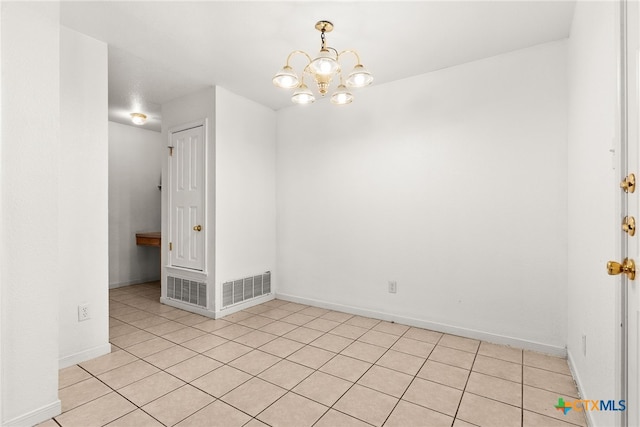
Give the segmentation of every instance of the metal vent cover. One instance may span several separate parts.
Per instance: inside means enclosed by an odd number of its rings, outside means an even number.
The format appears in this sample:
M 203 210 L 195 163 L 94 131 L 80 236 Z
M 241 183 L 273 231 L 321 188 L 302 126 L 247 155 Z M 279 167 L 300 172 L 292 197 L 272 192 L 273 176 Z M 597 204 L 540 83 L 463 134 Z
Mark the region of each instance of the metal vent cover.
M 223 298 L 223 307 L 225 307 L 257 297 L 271 292 L 271 272 L 268 271 L 263 274 L 254 276 L 251 276 L 232 281 L 224 282 L 222 290 Z
M 193 281 L 173 276 L 167 276 L 167 288 L 166 297 L 172 299 L 184 302 L 201 307 L 206 308 L 207 306 L 207 288 L 206 283 Z

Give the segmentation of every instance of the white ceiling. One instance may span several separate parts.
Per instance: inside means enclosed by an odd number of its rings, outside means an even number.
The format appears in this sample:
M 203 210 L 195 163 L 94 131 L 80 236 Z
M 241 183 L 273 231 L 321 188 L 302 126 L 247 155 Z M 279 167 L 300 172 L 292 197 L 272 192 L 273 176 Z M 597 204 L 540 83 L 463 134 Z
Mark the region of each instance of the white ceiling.
M 363 63 L 374 75 L 374 84 L 380 84 L 527 47 L 568 37 L 575 1 L 440 1 L 389 2 L 371 1 L 345 2 L 286 1 L 282 2 L 206 1 L 193 2 L 175 1 L 82 1 L 62 2 L 61 21 L 63 25 L 109 44 L 109 120 L 129 124 L 129 112 L 141 111 L 151 116 L 146 128 L 160 130 L 160 104 L 211 85 L 218 85 L 276 110 L 291 105 L 289 92 L 275 87 L 271 82 L 273 75 L 282 67 L 289 52 L 298 48 L 313 54 L 319 50 L 320 38 L 313 25 L 323 18 L 334 22 L 335 30 L 327 35 L 328 44 L 338 50 L 357 49 Z M 356 63 L 346 56 L 343 65 L 347 70 Z M 299 58 L 292 63 L 298 71 L 303 65 Z

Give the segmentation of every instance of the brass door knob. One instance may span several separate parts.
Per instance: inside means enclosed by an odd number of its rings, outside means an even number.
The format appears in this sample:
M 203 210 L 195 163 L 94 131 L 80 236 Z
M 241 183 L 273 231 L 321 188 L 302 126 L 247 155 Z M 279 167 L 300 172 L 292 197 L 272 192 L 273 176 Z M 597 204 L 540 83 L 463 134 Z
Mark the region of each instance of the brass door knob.
M 620 184 L 620 186 L 624 191 L 628 193 L 632 193 L 635 191 L 635 187 L 636 183 L 635 175 L 632 173 L 627 176 Z
M 634 217 L 633 216 L 629 216 L 624 218 L 622 226 L 623 231 L 627 232 L 629 236 L 633 236 L 635 235 L 636 227 L 636 222 Z
M 634 280 L 636 271 L 634 261 L 630 259 L 626 258 L 625 259 L 622 264 L 614 261 L 609 261 L 607 264 L 607 270 L 609 275 L 626 274 L 630 280 Z
M 198 226 L 195 226 L 194 225 L 193 230 L 196 231 L 200 232 L 202 229 L 201 225 L 196 225 Z

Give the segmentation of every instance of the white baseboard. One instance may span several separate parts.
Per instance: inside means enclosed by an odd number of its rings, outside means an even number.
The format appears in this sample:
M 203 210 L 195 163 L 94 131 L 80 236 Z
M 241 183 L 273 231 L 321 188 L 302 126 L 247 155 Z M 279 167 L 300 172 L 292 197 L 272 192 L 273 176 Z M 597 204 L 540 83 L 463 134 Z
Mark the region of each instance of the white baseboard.
M 62 369 L 103 355 L 107 354 L 111 352 L 111 344 L 107 343 L 102 345 L 85 350 L 71 355 L 65 356 L 59 359 L 59 369 Z
M 584 394 L 582 384 L 577 370 L 575 364 L 574 359 L 571 352 L 567 349 L 567 360 L 570 371 L 576 383 L 578 390 L 578 397 L 584 398 Z
M 215 318 L 215 312 L 206 309 L 201 307 L 190 304 L 184 303 L 177 300 L 172 299 L 164 297 L 161 297 L 160 300 L 161 303 L 172 307 L 180 309 L 197 314 L 201 315 L 206 317 Z
M 57 400 L 49 404 L 12 419 L 2 424 L 3 427 L 30 427 L 48 420 L 60 414 L 61 414 L 61 400 Z
M 578 397 L 584 400 L 585 396 L 582 380 L 576 368 L 575 362 L 571 352 L 567 350 L 567 359 L 570 371 L 576 383 L 578 391 Z M 586 421 L 588 426 L 595 426 L 596 424 L 593 418 L 592 411 L 584 411 Z
M 160 302 L 173 307 L 215 319 L 219 319 L 234 313 L 266 302 L 275 299 L 274 294 L 268 294 L 258 297 L 257 297 L 245 302 L 239 303 L 233 306 L 225 308 L 217 312 L 208 310 L 203 308 L 168 298 L 161 297 Z
M 253 298 L 247 301 L 236 304 L 235 305 L 223 308 L 216 313 L 216 319 L 223 318 L 227 316 L 237 312 L 272 300 L 277 297 L 272 293 L 268 294 Z
M 288 301 L 344 312 L 351 314 L 369 317 L 378 319 L 436 331 L 485 341 L 497 344 L 505 345 L 562 357 L 566 357 L 567 353 L 566 348 L 513 337 L 466 328 L 425 320 L 402 316 L 333 303 L 285 294 L 280 293 L 276 293 L 276 298 Z
M 160 281 L 162 279 L 158 276 L 153 276 L 155 277 L 145 278 L 135 279 L 127 281 L 122 282 L 110 283 L 109 285 L 109 289 L 113 289 L 137 284 Z

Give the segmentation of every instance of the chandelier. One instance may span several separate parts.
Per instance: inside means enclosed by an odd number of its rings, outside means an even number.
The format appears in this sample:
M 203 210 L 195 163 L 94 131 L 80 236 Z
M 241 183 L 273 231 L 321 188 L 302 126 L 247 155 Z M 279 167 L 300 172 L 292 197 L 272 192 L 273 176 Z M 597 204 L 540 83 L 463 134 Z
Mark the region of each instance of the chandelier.
M 338 105 L 351 103 L 354 97 L 348 89 L 368 86 L 374 79 L 361 63 L 359 55 L 355 50 L 346 50 L 339 52 L 332 47 L 327 46 L 325 33 L 331 32 L 334 26 L 331 22 L 323 20 L 316 23 L 315 28 L 321 32 L 321 50 L 315 59 L 305 52 L 300 50 L 295 50 L 288 55 L 285 66 L 274 76 L 273 83 L 278 87 L 288 89 L 295 89 L 291 99 L 295 104 L 309 104 L 315 102 L 315 97 L 311 91 L 304 82 L 305 75 L 310 76 L 315 82 L 320 95 L 325 96 L 333 79 L 338 75 L 339 83 L 336 90 L 331 96 L 331 102 Z M 353 54 L 356 58 L 357 63 L 344 82 L 342 72 L 342 67 L 339 61 L 345 54 Z M 290 65 L 291 59 L 296 55 L 304 55 L 308 62 L 299 76 Z

